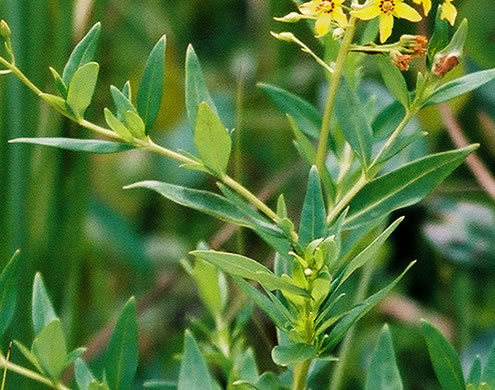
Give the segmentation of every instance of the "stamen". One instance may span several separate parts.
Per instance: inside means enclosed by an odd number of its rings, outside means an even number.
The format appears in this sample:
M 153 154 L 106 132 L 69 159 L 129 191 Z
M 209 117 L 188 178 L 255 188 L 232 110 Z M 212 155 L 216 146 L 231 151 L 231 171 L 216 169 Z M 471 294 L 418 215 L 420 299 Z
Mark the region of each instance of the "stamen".
M 380 10 L 384 13 L 387 14 L 393 11 L 395 7 L 395 0 L 381 0 L 379 6 Z

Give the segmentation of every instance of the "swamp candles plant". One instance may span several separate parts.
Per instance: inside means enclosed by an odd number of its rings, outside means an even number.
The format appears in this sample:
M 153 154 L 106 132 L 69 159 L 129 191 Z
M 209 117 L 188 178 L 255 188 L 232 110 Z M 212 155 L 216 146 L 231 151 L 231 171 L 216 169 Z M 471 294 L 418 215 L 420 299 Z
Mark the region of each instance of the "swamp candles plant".
M 208 349 L 221 363 L 221 381 L 211 375 L 201 350 L 192 332 L 185 332 L 185 350 L 177 383 L 149 382 L 147 388 L 217 390 L 223 382 L 227 388 L 270 390 L 284 389 L 301 390 L 308 388 L 308 377 L 316 361 L 337 360 L 336 348 L 355 323 L 373 308 L 398 283 L 414 262 L 391 282 L 369 296 L 348 297 L 345 293 L 350 277 L 373 262 L 387 239 L 403 219 L 387 222 L 392 211 L 418 203 L 444 180 L 478 145 L 427 155 L 390 169 L 388 163 L 397 155 L 426 135 L 423 131 L 405 135 L 404 128 L 422 108 L 450 100 L 495 79 L 495 69 L 481 71 L 444 83 L 442 79 L 460 60 L 468 27 L 467 20 L 461 22 L 450 40 L 447 19 L 453 26 L 456 14 L 453 4 L 448 0 L 437 10 L 434 31 L 431 37 L 404 35 L 395 43 L 385 43 L 391 35 L 395 17 L 415 22 L 423 18 L 408 0 L 368 0 L 365 4 L 341 0 L 312 0 L 299 6 L 299 11 L 277 19 L 283 22 L 315 21 L 315 34 L 325 48 L 325 60 L 316 55 L 307 44 L 290 32 L 272 33 L 276 38 L 296 44 L 313 57 L 330 79 L 323 114 L 302 98 L 280 88 L 266 84 L 259 85 L 287 117 L 293 132 L 296 149 L 309 168 L 306 192 L 298 224 L 290 218 L 282 193 L 275 209 L 266 204 L 229 174 L 232 140 L 209 93 L 194 49 L 190 45 L 186 55 L 186 112 L 194 133 L 195 155 L 157 145 L 150 136 L 162 99 L 166 40 L 163 36 L 151 51 L 137 93 L 133 93 L 129 81 L 122 88 L 110 87 L 115 109 L 104 108 L 106 128 L 85 118 L 96 88 L 99 66 L 94 57 L 101 27 L 97 23 L 75 48 L 61 74 L 50 67 L 58 95 L 45 93 L 32 83 L 17 66 L 8 25 L 2 20 L 1 31 L 6 55 L 0 57 L 1 74 L 16 77 L 62 115 L 111 141 L 58 138 L 19 138 L 11 143 L 27 143 L 95 153 L 114 153 L 134 149 L 152 152 L 177 161 L 186 169 L 200 171 L 217 179 L 217 193 L 150 180 L 128 185 L 126 189 L 146 188 L 157 192 L 169 200 L 253 231 L 276 252 L 273 270 L 258 262 L 255 252 L 244 255 L 201 248 L 191 252 L 195 264 L 183 263 L 197 283 L 201 298 L 214 320 L 215 332 Z M 37 337 L 31 349 L 15 343 L 39 372 L 26 371 L 1 358 L 0 365 L 55 388 L 66 388 L 60 381 L 62 371 L 75 360 L 76 382 L 79 389 L 130 389 L 137 366 L 137 332 L 135 304 L 132 299 L 123 310 L 107 350 L 104 375 L 100 383 L 79 356 L 82 350 L 67 353 L 60 324 L 45 293 L 41 279 L 38 275 L 33 290 L 47 303 L 40 306 L 33 294 L 33 321 Z M 252 353 L 239 336 L 243 326 L 226 319 L 225 308 L 228 297 L 224 279 L 224 273 L 231 275 L 238 286 L 272 321 L 278 332 L 278 344 L 271 352 L 274 363 L 288 368 L 290 379 L 270 373 L 259 373 Z M 383 328 L 365 387 L 371 389 L 402 389 L 388 328 Z M 371 55 L 376 58 L 385 85 L 396 100 L 377 115 L 370 114 L 367 103 L 360 94 L 362 60 Z M 440 362 L 450 351 L 431 325 L 425 324 L 424 329 L 435 370 L 444 389 L 453 390 L 448 378 L 457 377 L 457 388 L 466 388 L 457 366 L 445 368 Z M 426 57 L 426 70 L 417 73 L 415 90 L 410 91 L 401 72 L 407 70 L 413 57 Z M 390 387 L 376 387 L 385 376 L 388 368 L 392 371 Z M 413 0 L 429 14 L 431 1 Z M 364 277 L 358 290 L 365 291 L 367 282 Z M 366 24 L 358 38 L 357 24 Z M 379 33 L 380 44 L 373 43 Z

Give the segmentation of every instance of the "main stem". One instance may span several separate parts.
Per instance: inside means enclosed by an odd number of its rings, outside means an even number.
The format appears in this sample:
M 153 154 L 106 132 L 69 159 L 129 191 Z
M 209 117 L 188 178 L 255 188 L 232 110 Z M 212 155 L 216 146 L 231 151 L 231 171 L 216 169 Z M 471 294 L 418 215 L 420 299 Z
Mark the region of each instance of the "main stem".
M 317 151 L 315 164 L 319 171 L 319 172 L 323 172 L 327 153 L 331 120 L 340 83 L 344 70 L 345 62 L 355 33 L 356 17 L 351 16 L 337 58 L 327 97 L 323 116 L 319 142 Z
M 306 383 L 312 359 L 309 359 L 295 365 L 294 368 L 294 379 L 293 383 L 292 390 L 304 390 L 306 387 Z

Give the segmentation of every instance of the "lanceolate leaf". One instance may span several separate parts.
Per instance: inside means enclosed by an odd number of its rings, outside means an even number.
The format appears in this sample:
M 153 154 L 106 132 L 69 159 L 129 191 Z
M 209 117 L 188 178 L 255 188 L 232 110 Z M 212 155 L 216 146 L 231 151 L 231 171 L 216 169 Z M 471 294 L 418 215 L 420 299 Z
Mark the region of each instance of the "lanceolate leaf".
M 187 49 L 185 69 L 186 79 L 185 85 L 186 93 L 186 108 L 187 114 L 190 124 L 194 127 L 196 123 L 196 118 L 200 104 L 205 101 L 212 109 L 216 111 L 216 109 L 205 82 L 198 58 L 192 46 L 190 44 Z
M 61 323 L 59 319 L 55 319 L 43 328 L 35 339 L 32 346 L 32 352 L 36 357 L 43 370 L 54 380 L 58 380 L 66 366 L 67 350 Z
M 95 89 L 99 71 L 99 65 L 95 62 L 90 62 L 80 67 L 74 74 L 68 87 L 67 100 L 67 104 L 71 109 L 77 119 L 82 119 L 87 108 L 91 103 Z
M 385 325 L 380 333 L 380 337 L 372 356 L 370 365 L 368 369 L 366 385 L 365 390 L 403 390 L 403 385 L 397 365 L 392 341 L 392 337 L 388 325 Z
M 302 209 L 299 230 L 299 243 L 304 248 L 313 240 L 324 237 L 326 230 L 326 214 L 320 180 L 317 169 L 314 165 L 310 171 L 308 181 L 307 190 Z
M 34 279 L 32 297 L 32 317 L 35 337 L 41 332 L 43 328 L 53 321 L 57 319 L 56 315 L 51 302 L 49 298 L 43 281 L 40 273 L 37 273 Z
M 427 67 L 430 68 L 434 58 L 435 54 L 447 46 L 448 42 L 448 21 L 441 18 L 441 5 L 439 5 L 436 12 L 434 29 L 433 34 L 430 40 L 428 45 L 428 49 L 426 57 Z
M 89 140 L 66 138 L 57 138 L 44 137 L 40 138 L 19 138 L 9 141 L 9 143 L 26 143 L 54 147 L 74 151 L 95 153 L 99 154 L 116 153 L 130 150 L 135 148 L 134 146 L 127 144 L 98 140 Z
M 424 337 L 425 337 L 432 364 L 437 377 L 444 390 L 465 390 L 465 382 L 460 362 L 456 352 L 450 343 L 445 338 L 438 329 L 431 324 L 424 320 L 422 320 L 422 328 Z
M 462 149 L 430 155 L 407 164 L 368 183 L 356 196 L 350 204 L 350 211 L 343 228 L 354 228 L 380 218 L 397 209 L 417 203 L 427 195 L 445 179 L 451 172 L 461 164 L 468 155 L 476 149 L 479 145 L 472 145 Z
M 125 189 L 140 188 L 147 188 L 155 191 L 170 200 L 183 206 L 191 208 L 213 216 L 224 221 L 251 228 L 254 227 L 252 223 L 241 210 L 226 199 L 216 194 L 210 192 L 193 189 L 156 181 L 143 181 L 124 187 Z
M 111 129 L 125 140 L 132 143 L 133 136 L 128 128 L 117 118 L 113 114 L 108 108 L 105 108 L 104 111 L 105 120 L 108 125 Z
M 187 329 L 185 333 L 184 354 L 180 369 L 177 390 L 190 390 L 194 389 L 211 390 L 215 390 L 214 384 L 209 372 L 205 361 L 202 356 L 197 343 L 192 334 Z
M 315 107 L 305 100 L 281 88 L 265 83 L 258 83 L 258 86 L 267 94 L 278 109 L 284 113 L 290 115 L 301 130 L 314 139 L 318 139 L 320 132 L 322 119 L 321 114 Z
M 428 106 L 438 104 L 472 91 L 495 79 L 495 69 L 491 69 L 472 73 L 467 75 L 446 83 L 442 85 L 438 88 L 427 98 L 423 104 L 423 106 Z
M 370 244 L 351 260 L 347 266 L 344 269 L 340 275 L 338 275 L 335 281 L 336 286 L 333 290 L 333 295 L 337 292 L 339 288 L 354 272 L 365 264 L 369 261 L 373 260 L 379 250 L 388 238 L 404 218 L 402 217 L 395 221 L 382 233 Z
M 477 386 L 481 383 L 482 371 L 482 365 L 481 360 L 479 354 L 475 359 L 470 369 L 469 374 L 467 381 L 467 383 L 472 384 Z M 490 383 L 485 378 L 484 382 Z
M 222 178 L 226 173 L 228 163 L 230 156 L 232 146 L 232 142 L 230 136 L 215 111 L 206 103 L 202 102 L 199 106 L 194 133 L 194 143 L 204 165 L 217 175 Z
M 492 345 L 491 349 L 486 362 L 483 368 L 483 373 L 481 382 L 485 382 L 495 388 L 495 341 Z
M 339 88 L 339 95 L 336 101 L 335 110 L 336 116 L 346 140 L 350 145 L 352 149 L 360 158 L 362 166 L 368 166 L 371 157 L 372 145 L 372 132 L 371 125 L 364 111 L 364 106 L 360 101 L 355 91 L 354 92 L 344 80 Z
M 283 290 L 304 296 L 308 295 L 306 291 L 273 274 L 268 268 L 256 261 L 247 257 L 238 254 L 232 253 L 212 251 L 192 251 L 191 254 L 215 265 L 227 273 L 248 279 L 257 281 L 269 290 Z
M 95 379 L 95 378 L 86 363 L 79 357 L 74 363 L 74 369 L 75 377 L 77 385 L 80 390 L 88 390 L 89 386 Z
M 124 119 L 124 114 L 128 111 L 133 111 L 137 113 L 136 109 L 128 97 L 121 91 L 116 87 L 112 85 L 110 88 L 111 95 L 117 110 L 117 117 L 120 121 Z
M 15 311 L 17 299 L 18 286 L 17 282 L 19 277 L 19 249 L 14 254 L 11 259 L 5 267 L 0 275 L 0 337 L 2 336 L 10 324 Z
M 165 62 L 166 40 L 166 36 L 163 36 L 158 42 L 152 50 L 148 58 L 143 76 L 139 87 L 137 99 L 137 107 L 139 114 L 145 123 L 147 132 L 149 131 L 156 119 L 160 108 L 163 91 L 163 82 Z
M 62 79 L 68 86 L 74 73 L 82 66 L 93 60 L 97 45 L 101 29 L 101 23 L 96 23 L 86 35 L 78 44 L 73 51 L 63 71 Z
M 340 319 L 328 335 L 327 340 L 324 345 L 324 351 L 320 352 L 327 352 L 332 350 L 342 339 L 351 326 L 366 314 L 382 300 L 395 286 L 415 263 L 415 261 L 408 265 L 408 267 L 392 282 L 381 290 L 355 306 L 344 316 Z
M 386 85 L 389 90 L 404 107 L 409 107 L 409 92 L 404 77 L 398 67 L 392 64 L 390 60 L 389 56 L 378 55 L 376 57 L 381 73 L 383 79 Z
M 123 308 L 111 337 L 105 356 L 105 376 L 107 383 L 112 390 L 126 390 L 130 389 L 137 369 L 138 359 L 138 336 L 136 306 L 135 298 L 131 298 Z

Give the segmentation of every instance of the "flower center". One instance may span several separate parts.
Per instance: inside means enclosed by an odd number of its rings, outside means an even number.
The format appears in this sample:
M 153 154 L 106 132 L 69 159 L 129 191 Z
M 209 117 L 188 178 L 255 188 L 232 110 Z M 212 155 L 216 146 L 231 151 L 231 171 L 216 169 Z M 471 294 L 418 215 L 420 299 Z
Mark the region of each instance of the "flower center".
M 395 6 L 395 0 L 381 0 L 379 4 L 380 9 L 383 13 L 388 14 L 394 10 Z
M 317 10 L 321 12 L 332 13 L 335 8 L 335 2 L 332 0 L 322 0 L 320 4 L 318 5 Z

